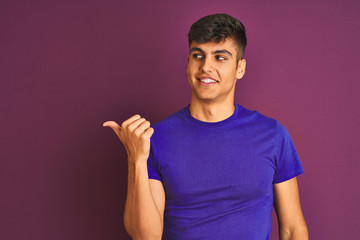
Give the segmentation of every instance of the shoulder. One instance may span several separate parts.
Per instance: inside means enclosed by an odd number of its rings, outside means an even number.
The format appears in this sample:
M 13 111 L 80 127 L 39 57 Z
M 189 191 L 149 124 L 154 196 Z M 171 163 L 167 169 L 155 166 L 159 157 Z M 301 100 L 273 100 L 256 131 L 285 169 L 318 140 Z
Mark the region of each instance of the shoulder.
M 256 110 L 251 110 L 241 105 L 239 105 L 240 111 L 239 118 L 245 123 L 256 127 L 263 128 L 272 129 L 276 129 L 279 123 L 278 120 L 275 119 L 271 117 L 265 115 Z
M 174 113 L 160 121 L 152 125 L 154 132 L 151 138 L 151 143 L 159 147 L 160 147 L 164 144 L 167 144 L 174 141 L 177 141 L 179 137 L 185 135 L 189 133 L 191 127 L 189 126 L 186 114 L 186 106 L 184 108 Z
M 271 117 L 265 115 L 261 113 L 256 110 L 251 110 L 244 107 L 240 105 L 240 117 L 241 121 L 247 125 L 251 130 L 252 131 L 257 131 L 263 133 L 270 133 L 273 137 L 277 139 L 281 139 L 290 137 L 290 135 L 288 131 L 283 124 L 281 124 L 278 120 Z

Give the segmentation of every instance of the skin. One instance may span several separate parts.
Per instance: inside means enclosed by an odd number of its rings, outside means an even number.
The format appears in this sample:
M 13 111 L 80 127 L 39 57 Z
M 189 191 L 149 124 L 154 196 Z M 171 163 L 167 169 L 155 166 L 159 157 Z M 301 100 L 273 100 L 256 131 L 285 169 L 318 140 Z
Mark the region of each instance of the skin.
M 160 180 L 148 179 L 147 168 L 147 160 L 150 150 L 150 139 L 154 131 L 146 119 L 137 114 L 123 122 L 120 127 L 115 121 L 107 121 L 102 125 L 112 128 L 126 149 L 128 156 L 128 190 L 124 218 L 125 227 L 130 236 L 134 239 L 161 239 L 163 230 L 163 217 L 165 206 L 165 190 Z M 204 43 L 192 42 L 187 60 L 187 67 L 188 81 L 192 91 L 190 106 L 191 115 L 198 120 L 206 122 L 218 122 L 230 117 L 234 111 L 234 97 L 236 82 L 244 76 L 246 65 L 245 59 L 237 60 L 237 47 L 233 39 L 229 38 L 219 43 L 213 42 Z M 294 178 L 287 181 L 274 185 L 274 205 L 278 218 L 280 240 L 308 240 L 308 230 L 301 209 L 297 180 Z M 201 84 L 200 79 L 211 78 L 217 83 L 207 84 Z
M 279 234 L 279 238 L 282 240 L 309 240 L 309 235 L 308 230 L 302 211 L 300 201 L 297 181 L 296 177 L 282 183 L 274 184 L 274 205 L 276 213 L 278 218 Z
M 215 122 L 223 120 L 231 116 L 235 110 L 234 105 L 234 96 L 237 79 L 241 79 L 245 75 L 246 59 L 240 59 L 237 63 L 236 59 L 237 53 L 237 47 L 233 39 L 227 39 L 219 43 L 213 42 L 204 43 L 192 42 L 190 46 L 190 52 L 187 58 L 188 68 L 187 66 L 188 81 L 192 91 L 190 106 L 190 111 L 193 117 L 204 122 Z M 205 86 L 200 83 L 199 79 L 203 78 L 210 78 L 215 80 L 218 82 L 210 86 Z

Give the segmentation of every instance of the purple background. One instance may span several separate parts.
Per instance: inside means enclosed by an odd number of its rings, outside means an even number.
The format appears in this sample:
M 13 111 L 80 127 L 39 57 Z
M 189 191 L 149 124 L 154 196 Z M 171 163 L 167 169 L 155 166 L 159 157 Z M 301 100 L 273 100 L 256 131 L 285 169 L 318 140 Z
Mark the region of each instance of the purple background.
M 105 120 L 122 121 L 136 113 L 140 113 L 154 123 L 187 105 L 191 99 L 186 75 L 187 35 L 190 25 L 204 15 L 220 12 L 226 12 L 242 20 L 247 29 L 248 45 L 245 55 L 247 62 L 247 72 L 237 85 L 236 102 L 280 121 L 290 132 L 306 172 L 299 179 L 302 205 L 312 239 L 357 239 L 360 233 L 359 190 L 359 138 L 360 134 L 359 91 L 359 53 L 360 1 L 238 1 L 110 1 L 79 1 L 0 1 L 0 162 L 0 240 L 25 239 L 45 240 L 50 239 L 129 239 L 123 226 L 123 216 L 127 179 L 127 164 L 125 150 L 111 129 L 101 127 Z M 277 237 L 276 221 L 273 221 L 273 240 Z

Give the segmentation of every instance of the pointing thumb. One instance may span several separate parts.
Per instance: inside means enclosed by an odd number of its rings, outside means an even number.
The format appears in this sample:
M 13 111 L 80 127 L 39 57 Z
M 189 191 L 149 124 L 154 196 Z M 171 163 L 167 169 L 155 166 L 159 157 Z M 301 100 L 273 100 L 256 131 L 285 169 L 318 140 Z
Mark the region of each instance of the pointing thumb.
M 116 133 L 119 138 L 120 138 L 120 134 L 121 128 L 116 122 L 112 121 L 107 121 L 103 123 L 103 127 L 111 127 L 115 133 Z

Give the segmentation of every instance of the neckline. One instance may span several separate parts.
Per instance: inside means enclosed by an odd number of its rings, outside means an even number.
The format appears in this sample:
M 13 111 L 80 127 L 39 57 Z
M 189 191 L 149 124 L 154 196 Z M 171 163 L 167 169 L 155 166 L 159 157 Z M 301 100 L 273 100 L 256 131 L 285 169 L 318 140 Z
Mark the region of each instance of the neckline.
M 215 122 L 207 122 L 201 121 L 193 117 L 190 112 L 189 109 L 190 104 L 186 107 L 185 108 L 185 113 L 188 119 L 194 123 L 201 126 L 208 127 L 218 127 L 223 126 L 228 124 L 232 121 L 237 117 L 240 110 L 240 106 L 239 105 L 234 103 L 235 109 L 232 115 L 229 117 L 221 121 Z

